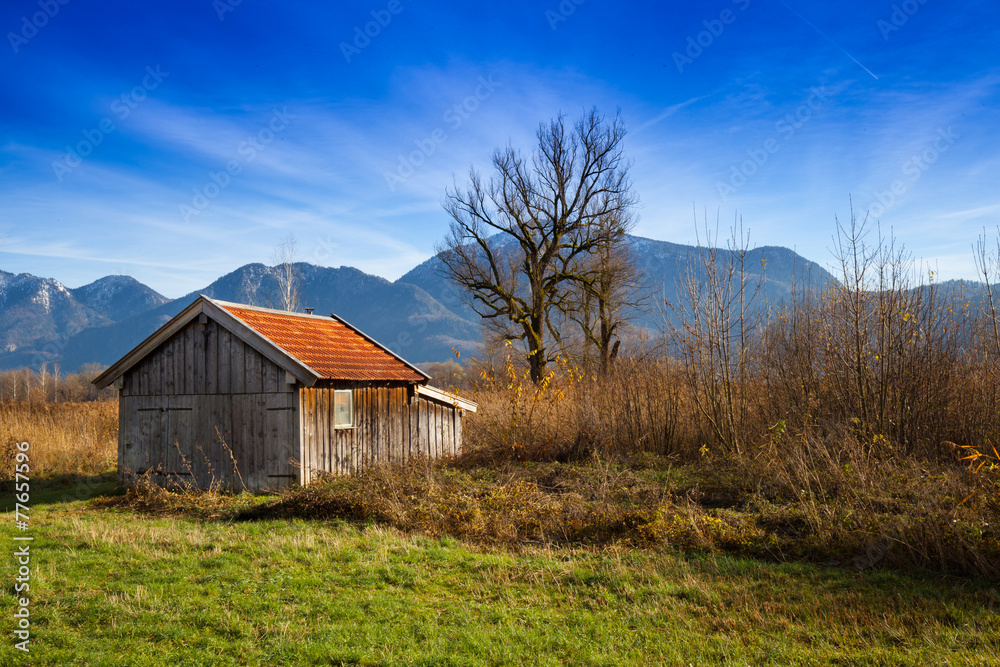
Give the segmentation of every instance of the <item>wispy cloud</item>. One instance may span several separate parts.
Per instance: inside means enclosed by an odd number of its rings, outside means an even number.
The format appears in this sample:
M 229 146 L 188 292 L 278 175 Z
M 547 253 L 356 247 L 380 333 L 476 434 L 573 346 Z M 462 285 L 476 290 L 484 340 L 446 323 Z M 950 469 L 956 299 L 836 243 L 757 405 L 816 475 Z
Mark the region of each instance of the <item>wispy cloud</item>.
M 969 220 L 976 220 L 988 217 L 998 217 L 997 214 L 1000 214 L 1000 203 L 984 206 L 973 209 L 943 213 L 938 216 L 940 219 L 964 221 Z
M 672 116 L 677 112 L 697 102 L 705 99 L 709 97 L 708 95 L 704 95 L 695 97 L 676 104 L 671 105 L 665 108 L 661 113 L 639 125 L 633 132 L 637 134 L 650 127 Z
M 961 13 L 928 2 L 887 50 L 874 27 L 878 12 L 859 2 L 804 11 L 792 0 L 785 7 L 757 5 L 713 43 L 711 54 L 680 76 L 669 60 L 670 44 L 680 44 L 714 14 L 696 6 L 649 8 L 640 16 L 610 5 L 581 11 L 554 33 L 536 8 L 516 4 L 458 14 L 433 7 L 412 8 L 354 62 L 346 64 L 336 45 L 370 11 L 357 5 L 264 12 L 246 2 L 220 25 L 210 10 L 200 22 L 167 4 L 139 37 L 124 40 L 114 58 L 93 34 L 115 24 L 108 11 L 66 15 L 53 32 L 0 73 L 4 138 L 0 150 L 0 267 L 49 274 L 71 284 L 99 277 L 98 271 L 121 267 L 165 294 L 181 295 L 248 261 L 266 261 L 281 236 L 295 233 L 308 261 L 349 265 L 393 279 L 432 254 L 450 222 L 441 205 L 447 187 L 465 184 L 470 165 L 490 174 L 490 151 L 509 142 L 529 152 L 539 124 L 562 112 L 571 120 L 593 105 L 610 115 L 619 107 L 630 131 L 626 144 L 642 204 L 638 233 L 673 241 L 694 241 L 691 206 L 727 221 L 739 211 L 758 243 L 791 245 L 811 259 L 825 258 L 834 215 L 845 215 L 850 195 L 861 209 L 894 182 L 907 159 L 924 149 L 939 128 L 952 125 L 962 137 L 882 216 L 911 246 L 946 253 L 958 273 L 968 270 L 952 240 L 966 244 L 998 214 L 994 175 L 1000 170 L 1000 133 L 993 116 L 1000 101 L 1000 73 L 992 59 L 991 4 L 974 2 Z M 60 183 L 51 168 L 69 143 L 109 112 L 110 101 L 134 84 L 143 66 L 168 61 L 169 79 Z M 780 147 L 737 194 L 720 204 L 716 184 L 778 132 Z M 294 113 L 294 121 L 250 161 L 239 153 L 241 143 L 265 126 L 275 107 Z M 241 169 L 207 206 L 185 219 L 178 210 L 234 159 Z M 776 125 L 799 108 L 816 85 L 831 99 L 791 136 L 781 135 Z M 390 188 L 388 175 L 400 173 L 408 174 Z M 817 33 L 851 57 L 834 53 Z M 484 95 L 482 77 L 497 84 Z M 481 20 L 500 21 L 484 32 Z

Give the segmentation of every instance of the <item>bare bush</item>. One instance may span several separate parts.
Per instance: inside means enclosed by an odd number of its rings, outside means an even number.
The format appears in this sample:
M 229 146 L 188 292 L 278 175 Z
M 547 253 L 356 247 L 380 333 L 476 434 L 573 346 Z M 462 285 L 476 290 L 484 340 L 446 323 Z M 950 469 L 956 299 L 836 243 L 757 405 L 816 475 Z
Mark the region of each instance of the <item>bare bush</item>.
M 749 240 L 738 221 L 724 257 L 720 258 L 719 249 L 715 247 L 698 248 L 696 256 L 689 259 L 680 304 L 669 304 L 680 324 L 673 334 L 672 349 L 676 350 L 684 365 L 695 406 L 708 427 L 710 437 L 728 450 L 742 453 L 753 440 L 753 420 L 759 412 L 759 395 L 755 386 L 760 374 L 758 348 L 761 330 L 765 323 L 759 303 L 762 299 L 763 277 L 754 279 L 748 269 Z

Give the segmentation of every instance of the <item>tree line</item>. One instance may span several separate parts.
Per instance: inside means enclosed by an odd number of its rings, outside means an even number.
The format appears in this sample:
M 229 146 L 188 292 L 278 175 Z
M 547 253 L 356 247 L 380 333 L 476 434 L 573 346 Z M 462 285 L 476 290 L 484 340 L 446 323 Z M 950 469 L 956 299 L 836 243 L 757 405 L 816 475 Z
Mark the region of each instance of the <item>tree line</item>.
M 118 391 L 112 387 L 99 390 L 90 382 L 106 368 L 99 364 L 84 364 L 77 373 L 63 375 L 58 364 L 50 364 L 42 362 L 37 370 L 26 367 L 21 369 L 12 369 L 0 372 L 0 401 L 19 401 L 41 403 L 79 402 L 115 399 Z

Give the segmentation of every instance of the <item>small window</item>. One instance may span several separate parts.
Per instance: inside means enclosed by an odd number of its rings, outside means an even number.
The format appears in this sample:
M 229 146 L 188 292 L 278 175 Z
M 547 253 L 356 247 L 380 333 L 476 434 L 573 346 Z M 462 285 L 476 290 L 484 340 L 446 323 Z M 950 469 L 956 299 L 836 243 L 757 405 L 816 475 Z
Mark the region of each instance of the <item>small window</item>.
M 334 428 L 349 428 L 353 427 L 353 390 L 334 390 Z

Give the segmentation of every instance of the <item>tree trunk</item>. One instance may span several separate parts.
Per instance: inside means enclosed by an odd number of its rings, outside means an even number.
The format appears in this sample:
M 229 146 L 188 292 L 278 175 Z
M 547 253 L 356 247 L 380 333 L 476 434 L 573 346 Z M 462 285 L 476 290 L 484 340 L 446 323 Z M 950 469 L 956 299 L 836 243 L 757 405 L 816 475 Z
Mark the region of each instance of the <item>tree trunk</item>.
M 529 353 L 528 356 L 530 367 L 530 377 L 533 383 L 537 384 L 541 381 L 545 371 L 546 363 L 543 334 L 543 323 L 541 317 L 532 316 L 530 319 L 530 325 L 525 327 Z

